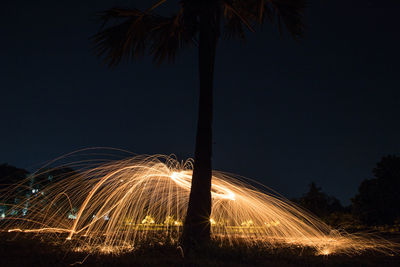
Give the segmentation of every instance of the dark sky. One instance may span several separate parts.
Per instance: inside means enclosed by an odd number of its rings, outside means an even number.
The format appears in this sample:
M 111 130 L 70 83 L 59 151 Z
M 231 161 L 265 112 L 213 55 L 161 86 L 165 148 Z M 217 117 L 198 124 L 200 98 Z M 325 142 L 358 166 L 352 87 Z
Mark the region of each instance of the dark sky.
M 398 16 L 400 9 L 400 0 L 351 0 L 347 1 L 327 0 L 310 1 L 306 16 L 308 26 L 306 39 L 299 44 L 285 36 L 281 37 L 271 26 L 266 25 L 255 34 L 249 34 L 246 43 L 224 41 L 219 44 L 215 75 L 214 168 L 255 179 L 288 197 L 299 196 L 306 191 L 309 183 L 314 180 L 328 193 L 348 204 L 363 179 L 371 177 L 371 170 L 379 159 L 386 154 L 398 154 L 400 150 L 400 84 L 399 80 L 400 42 Z M 0 12 L 0 80 L 1 98 L 0 160 L 30 170 L 35 170 L 45 162 L 58 156 L 81 148 L 103 146 L 125 149 L 139 154 L 174 153 L 181 159 L 193 156 L 197 106 L 198 86 L 196 49 L 182 52 L 174 65 L 153 66 L 149 57 L 132 64 L 123 64 L 113 70 L 108 69 L 95 57 L 88 38 L 100 28 L 94 17 L 95 13 L 114 6 L 148 7 L 151 1 L 107 1 L 103 0 L 71 1 L 2 1 Z

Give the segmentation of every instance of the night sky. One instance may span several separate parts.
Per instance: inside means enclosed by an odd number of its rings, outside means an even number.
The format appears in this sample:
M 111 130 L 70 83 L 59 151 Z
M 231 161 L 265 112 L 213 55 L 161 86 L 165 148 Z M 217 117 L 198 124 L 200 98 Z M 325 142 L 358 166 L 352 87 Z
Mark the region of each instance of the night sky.
M 361 181 L 372 176 L 371 170 L 381 157 L 388 154 L 398 154 L 400 150 L 400 81 L 400 46 L 399 23 L 400 0 L 353 1 L 315 0 L 310 2 L 306 13 L 307 37 L 298 44 L 286 35 L 281 36 L 271 25 L 264 25 L 256 34 L 248 34 L 247 42 L 223 41 L 219 43 L 215 75 L 214 168 L 252 178 L 291 198 L 306 193 L 309 182 L 314 181 L 326 192 L 337 197 L 347 205 Z M 0 12 L 0 82 L 1 96 L 0 163 L 5 162 L 32 171 L 42 166 L 44 162 L 78 149 L 97 146 L 120 148 L 140 154 L 175 154 L 182 160 L 193 156 L 196 125 L 198 88 L 196 48 L 183 51 L 172 65 L 155 66 L 149 57 L 130 64 L 122 64 L 114 69 L 107 68 L 94 54 L 89 38 L 99 30 L 100 25 L 94 16 L 96 12 L 115 6 L 148 7 L 152 1 L 107 1 L 103 0 L 71 1 L 10 1 L 2 1 Z

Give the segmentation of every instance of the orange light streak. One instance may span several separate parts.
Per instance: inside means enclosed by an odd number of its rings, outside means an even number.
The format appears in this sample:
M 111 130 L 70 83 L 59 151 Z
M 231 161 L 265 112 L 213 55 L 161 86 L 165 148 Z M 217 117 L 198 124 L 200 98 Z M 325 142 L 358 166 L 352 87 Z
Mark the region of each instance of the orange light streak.
M 34 232 L 42 234 L 59 233 L 68 233 L 67 240 L 77 238 L 84 241 L 84 246 L 72 248 L 76 251 L 85 250 L 94 250 L 106 253 L 113 252 L 117 253 L 146 241 L 150 237 L 155 236 L 161 240 L 168 239 L 177 243 L 186 212 L 190 190 L 193 164 L 191 160 L 179 162 L 172 157 L 156 155 L 154 156 L 141 156 L 104 163 L 83 170 L 79 173 L 59 180 L 42 189 L 45 194 L 36 194 L 29 197 L 29 208 L 26 216 L 12 216 L 11 211 L 21 210 L 25 202 L 11 206 L 5 219 L 0 221 L 0 228 L 13 232 Z M 397 245 L 385 240 L 344 233 L 334 230 L 320 220 L 284 198 L 265 189 L 261 190 L 250 185 L 241 178 L 214 170 L 212 177 L 212 211 L 210 219 L 212 238 L 230 244 L 260 245 L 270 247 L 293 245 L 313 247 L 318 255 L 328 255 L 338 253 L 355 254 L 366 250 L 393 251 Z M 9 199 L 15 197 L 18 187 L 6 193 Z

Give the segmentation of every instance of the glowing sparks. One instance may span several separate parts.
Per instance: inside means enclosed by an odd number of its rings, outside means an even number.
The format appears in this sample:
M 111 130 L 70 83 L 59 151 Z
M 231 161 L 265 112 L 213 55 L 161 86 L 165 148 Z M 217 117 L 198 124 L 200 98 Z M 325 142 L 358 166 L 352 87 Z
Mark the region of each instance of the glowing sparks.
M 175 182 L 181 187 L 190 191 L 191 185 L 191 171 L 182 171 L 180 172 L 173 172 L 170 176 L 171 179 Z M 212 198 L 218 199 L 222 199 L 235 200 L 235 194 L 225 186 L 223 186 L 219 184 L 214 184 L 213 182 L 212 187 Z
M 68 241 L 76 237 L 85 242 L 84 246 L 73 248 L 77 251 L 96 249 L 101 252 L 108 253 L 132 249 L 137 244 L 145 242 L 147 238 L 157 236 L 161 242 L 163 238 L 178 240 L 186 212 L 191 185 L 192 161 L 179 163 L 174 158 L 162 156 L 138 156 L 128 159 L 114 161 L 83 170 L 79 173 L 52 183 L 44 189 L 47 194 L 34 194 L 29 199 L 29 208 L 26 216 L 20 217 L 11 215 L 11 210 L 22 210 L 26 201 L 12 207 L 1 222 L 0 226 L 8 231 L 35 232 L 42 234 L 55 233 L 66 233 Z M 261 191 L 242 181 L 243 180 L 214 170 L 212 178 L 212 212 L 209 219 L 213 238 L 230 244 L 243 243 L 250 245 L 278 246 L 284 244 L 314 247 L 318 255 L 328 255 L 334 253 L 355 253 L 367 249 L 383 250 L 392 246 L 388 242 L 369 239 L 333 231 L 330 227 L 285 199 L 274 194 Z M 14 192 L 9 192 L 10 199 Z
M 141 223 L 144 224 L 154 224 L 155 222 L 154 218 L 153 218 L 150 216 L 146 216 L 145 219 L 143 219 Z
M 331 253 L 330 249 L 326 248 L 322 249 L 321 252 L 320 250 L 318 254 L 326 256 L 330 254 L 331 254 Z

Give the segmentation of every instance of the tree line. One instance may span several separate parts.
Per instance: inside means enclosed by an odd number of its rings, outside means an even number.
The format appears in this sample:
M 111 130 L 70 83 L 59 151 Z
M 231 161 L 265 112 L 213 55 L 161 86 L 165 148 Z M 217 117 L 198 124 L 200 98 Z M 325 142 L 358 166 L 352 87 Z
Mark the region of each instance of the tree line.
M 350 206 L 343 206 L 338 199 L 325 193 L 313 181 L 309 186 L 309 191 L 299 198 L 292 199 L 292 201 L 314 214 L 330 225 L 338 227 L 350 228 L 359 226 L 371 226 L 394 225 L 400 224 L 400 195 L 398 191 L 400 187 L 400 157 L 393 155 L 383 156 L 372 171 L 373 177 L 363 180 L 359 186 L 357 194 L 352 198 Z

